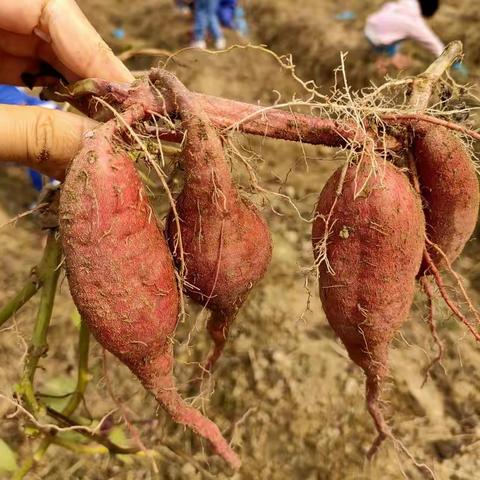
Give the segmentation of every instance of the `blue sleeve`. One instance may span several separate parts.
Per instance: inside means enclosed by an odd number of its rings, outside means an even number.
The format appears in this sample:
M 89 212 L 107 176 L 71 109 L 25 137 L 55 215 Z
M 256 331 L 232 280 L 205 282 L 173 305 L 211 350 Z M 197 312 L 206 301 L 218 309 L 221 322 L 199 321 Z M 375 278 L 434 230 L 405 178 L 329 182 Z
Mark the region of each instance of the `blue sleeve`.
M 53 108 L 54 104 L 51 102 L 45 102 L 41 100 L 35 96 L 29 95 L 22 90 L 14 86 L 0 84 L 0 104 L 20 105 L 37 106 L 49 106 L 49 108 Z

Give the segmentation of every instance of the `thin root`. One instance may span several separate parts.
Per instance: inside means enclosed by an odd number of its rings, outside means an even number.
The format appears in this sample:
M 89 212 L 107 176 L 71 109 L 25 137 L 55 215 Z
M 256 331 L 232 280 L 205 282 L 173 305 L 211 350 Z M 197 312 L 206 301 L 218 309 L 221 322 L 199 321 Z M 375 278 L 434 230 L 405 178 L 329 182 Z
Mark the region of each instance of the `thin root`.
M 394 447 L 404 453 L 412 463 L 422 474 L 426 478 L 432 480 L 436 480 L 436 476 L 429 466 L 423 463 L 419 463 L 402 442 L 397 439 L 387 424 L 385 420 L 379 404 L 380 389 L 381 378 L 377 375 L 372 374 L 367 375 L 366 386 L 367 408 L 375 424 L 378 434 L 367 454 L 367 458 L 370 462 L 385 439 L 389 438 L 393 443 Z
M 442 257 L 446 265 L 448 271 L 455 279 L 461 292 L 463 297 L 468 305 L 469 309 L 475 316 L 476 320 L 480 323 L 480 314 L 476 308 L 474 307 L 473 303 L 468 294 L 459 275 L 455 271 L 452 266 L 450 261 L 447 256 L 440 247 L 426 238 L 426 242 L 430 247 L 435 249 Z
M 219 312 L 213 312 L 207 324 L 207 328 L 214 344 L 203 367 L 203 373 L 211 373 L 213 370 L 217 361 L 222 354 L 229 334 L 230 326 L 236 316 L 232 315 L 225 315 Z
M 437 346 L 437 354 L 433 360 L 429 364 L 425 371 L 425 375 L 422 387 L 424 386 L 429 376 L 432 369 L 437 363 L 443 368 L 444 372 L 446 371 L 444 366 L 442 365 L 441 360 L 443 358 L 444 348 L 443 344 L 438 334 L 437 328 L 434 317 L 435 313 L 433 299 L 434 298 L 432 286 L 430 285 L 429 280 L 425 275 L 420 279 L 420 283 L 424 291 L 427 296 L 428 300 L 429 313 L 427 321 L 434 341 Z
M 433 276 L 441 295 L 445 302 L 452 312 L 468 329 L 472 334 L 476 341 L 480 341 L 480 334 L 473 326 L 461 311 L 450 297 L 447 291 L 444 283 L 440 273 L 431 258 L 431 257 L 426 248 L 425 247 L 423 256 L 424 260 L 428 266 L 429 271 Z

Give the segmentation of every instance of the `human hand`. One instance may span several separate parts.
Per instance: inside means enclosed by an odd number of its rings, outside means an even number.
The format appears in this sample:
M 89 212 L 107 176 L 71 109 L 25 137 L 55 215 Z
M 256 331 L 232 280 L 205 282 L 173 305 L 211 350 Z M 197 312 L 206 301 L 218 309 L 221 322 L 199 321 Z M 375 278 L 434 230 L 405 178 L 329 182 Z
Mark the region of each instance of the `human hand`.
M 88 21 L 74 0 L 1 0 L 0 5 L 0 82 L 15 85 L 24 85 L 22 78 L 34 78 L 36 85 L 45 84 L 51 81 L 52 72 L 45 71 L 45 66 L 49 65 L 57 71 L 69 82 L 90 77 L 95 77 L 118 82 L 132 82 L 133 77 L 125 66 L 117 58 Z
M 0 105 L 0 165 L 4 162 L 13 162 L 30 167 L 46 175 L 60 180 L 64 179 L 66 170 L 72 159 L 81 147 L 84 135 L 97 126 L 97 122 L 89 118 L 71 113 L 32 106 Z
M 117 59 L 86 18 L 73 0 L 0 0 L 0 83 L 23 85 L 22 77 L 33 79 L 38 86 L 58 81 L 48 74 L 38 76 L 46 64 L 54 68 L 70 82 L 89 77 L 96 77 L 111 81 L 131 83 L 133 77 L 125 66 Z M 0 105 L 0 162 L 13 162 L 32 167 L 55 178 L 63 179 L 66 167 L 80 147 L 83 135 L 96 126 L 95 122 L 87 118 L 63 112 L 49 110 L 37 107 L 27 107 Z

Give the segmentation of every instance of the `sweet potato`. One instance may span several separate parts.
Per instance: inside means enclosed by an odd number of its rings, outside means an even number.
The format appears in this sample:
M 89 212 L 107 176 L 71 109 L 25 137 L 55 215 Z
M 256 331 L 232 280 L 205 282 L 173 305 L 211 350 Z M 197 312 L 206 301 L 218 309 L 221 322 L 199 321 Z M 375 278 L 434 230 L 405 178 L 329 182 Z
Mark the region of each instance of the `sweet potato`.
M 241 198 L 233 182 L 225 159 L 221 140 L 191 93 L 172 75 L 164 71 L 159 71 L 157 77 L 159 88 L 167 102 L 174 102 L 176 110 L 182 121 L 182 126 L 186 134 L 183 151 L 183 163 L 185 171 L 184 188 L 175 203 L 180 223 L 181 236 L 178 235 L 177 224 L 174 214 L 170 213 L 167 223 L 167 234 L 169 243 L 177 263 L 181 262 L 181 246 L 186 268 L 186 291 L 189 296 L 212 312 L 207 328 L 214 342 L 214 346 L 204 367 L 210 371 L 223 350 L 231 323 L 245 300 L 250 290 L 264 274 L 271 258 L 272 249 L 270 233 L 264 220 L 253 205 Z
M 443 127 L 431 125 L 423 125 L 415 128 L 413 151 L 422 195 L 424 202 L 424 210 L 426 221 L 427 237 L 442 250 L 450 262 L 454 261 L 460 254 L 473 232 L 478 218 L 480 197 L 478 179 L 470 155 L 460 139 L 450 131 Z M 445 266 L 445 260 L 437 249 L 427 245 L 428 252 L 436 266 L 440 269 Z M 422 264 L 421 274 L 427 269 L 427 264 Z
M 336 191 L 341 179 L 341 169 L 337 170 L 327 182 L 319 197 L 313 226 L 312 237 L 320 284 L 320 297 L 328 322 L 344 344 L 351 359 L 365 371 L 367 407 L 375 423 L 379 435 L 369 454 L 374 453 L 385 436 L 390 435 L 378 403 L 382 384 L 388 372 L 388 347 L 395 333 L 406 319 L 413 299 L 416 274 L 420 266 L 424 244 L 424 218 L 419 200 L 405 175 L 389 163 L 384 164 L 373 174 L 365 161 L 359 166 L 350 166 L 347 170 L 341 195 L 337 195 Z
M 210 442 L 215 452 L 237 469 L 239 460 L 226 441 L 215 424 L 185 403 L 176 390 L 173 375 L 173 336 L 177 325 L 178 297 L 172 258 L 131 160 L 113 141 L 116 123 L 112 120 L 92 132 L 69 169 L 61 194 L 60 223 L 67 275 L 73 299 L 90 330 L 102 346 L 121 360 L 138 378 L 176 422 L 187 426 Z

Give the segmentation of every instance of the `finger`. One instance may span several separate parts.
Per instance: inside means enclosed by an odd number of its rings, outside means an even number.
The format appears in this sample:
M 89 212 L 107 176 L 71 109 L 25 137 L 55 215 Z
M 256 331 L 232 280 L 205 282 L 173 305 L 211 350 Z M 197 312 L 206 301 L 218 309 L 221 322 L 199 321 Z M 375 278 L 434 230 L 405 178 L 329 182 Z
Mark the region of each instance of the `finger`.
M 50 65 L 59 72 L 70 82 L 80 80 L 80 77 L 72 72 L 59 61 L 52 49 L 50 45 L 34 35 L 23 35 L 10 32 L 0 29 L 0 55 L 7 54 L 13 57 L 19 57 L 31 59 L 27 62 L 21 61 L 15 61 L 15 59 L 11 59 L 17 67 L 9 66 L 15 70 L 8 72 L 7 68 L 2 68 L 0 74 L 0 83 L 2 81 L 2 77 L 9 73 L 11 78 L 13 73 L 15 78 L 19 78 L 21 74 L 26 72 L 34 74 L 38 72 L 39 65 L 37 59 L 41 59 Z M 19 73 L 18 68 L 25 68 L 29 65 L 33 65 L 30 70 L 24 70 Z M 23 83 L 14 83 L 18 85 Z M 7 83 L 7 81 L 2 82 Z
M 0 50 L 13 56 L 30 57 L 36 57 L 42 41 L 38 36 L 32 34 L 24 35 L 5 30 L 0 29 Z
M 38 86 L 54 85 L 58 83 L 58 73 L 54 76 L 54 72 L 50 67 L 51 73 L 45 70 L 46 65 L 37 59 L 17 57 L 5 54 L 0 51 L 0 83 L 12 85 L 24 85 L 29 87 Z M 79 78 L 67 70 L 67 80 L 72 81 L 80 80 Z
M 0 52 L 0 83 L 15 85 L 24 85 L 21 75 L 26 72 L 34 72 L 39 70 L 39 63 L 36 59 L 17 57 Z
M 0 28 L 9 31 L 20 34 L 32 34 L 39 21 L 42 11 L 44 0 L 22 0 L 6 1 L 4 0 L 0 2 Z
M 69 113 L 36 107 L 0 105 L 0 163 L 7 162 L 13 162 L 36 169 L 44 174 L 60 180 L 64 178 L 66 169 L 72 159 L 81 147 L 84 134 L 95 127 L 97 123 L 90 119 Z
M 132 82 L 134 78 L 120 60 L 115 57 L 111 50 L 88 21 L 76 3 L 72 0 L 49 0 L 42 12 L 39 24 L 39 28 L 50 36 L 52 49 L 63 64 L 82 78 L 95 77 L 118 82 Z
M 41 35 L 42 39 L 50 43 L 52 49 L 62 64 L 81 78 L 96 77 L 119 82 L 133 82 L 133 77 L 120 60 L 118 60 L 88 21 L 74 0 L 16 0 L 12 1 L 0 0 L 0 28 L 17 34 L 34 35 Z

